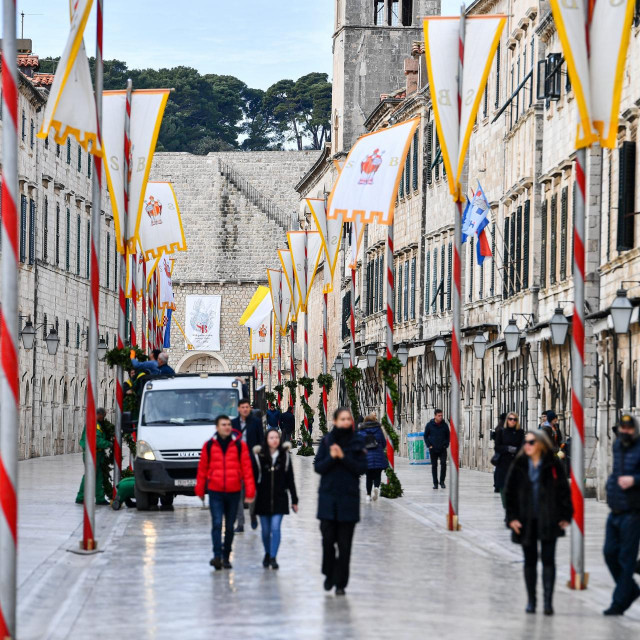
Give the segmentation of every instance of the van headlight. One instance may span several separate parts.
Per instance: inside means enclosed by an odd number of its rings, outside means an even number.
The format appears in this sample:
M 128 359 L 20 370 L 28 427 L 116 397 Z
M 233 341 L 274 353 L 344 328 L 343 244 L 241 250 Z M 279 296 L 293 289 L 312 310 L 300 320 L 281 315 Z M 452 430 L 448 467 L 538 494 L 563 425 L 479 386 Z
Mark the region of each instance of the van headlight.
M 136 456 L 146 460 L 152 461 L 156 459 L 154 452 L 150 445 L 144 440 L 139 440 L 136 444 Z

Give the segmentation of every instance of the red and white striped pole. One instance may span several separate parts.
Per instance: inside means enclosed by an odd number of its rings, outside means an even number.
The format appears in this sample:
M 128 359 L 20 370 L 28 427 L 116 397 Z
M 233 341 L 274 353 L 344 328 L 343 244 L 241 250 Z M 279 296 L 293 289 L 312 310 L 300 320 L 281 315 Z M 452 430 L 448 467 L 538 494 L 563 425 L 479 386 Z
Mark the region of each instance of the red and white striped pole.
M 261 363 L 260 372 L 260 383 L 262 387 L 264 384 L 264 356 L 260 356 L 260 365 Z
M 275 315 L 273 310 L 270 315 L 270 321 L 269 344 L 268 367 L 268 388 L 271 393 L 272 389 L 272 364 L 273 356 L 272 352 L 273 344 L 273 334 L 275 319 Z
M 152 318 L 153 314 L 152 283 L 152 278 L 150 278 L 149 284 L 145 281 L 145 287 L 147 291 L 147 324 L 148 344 L 148 348 L 150 352 L 152 348 L 153 338 L 152 330 L 153 332 Z
M 394 321 L 395 305 L 394 282 L 394 227 L 392 222 L 387 228 L 386 261 L 386 291 L 387 299 L 386 354 L 386 359 L 389 360 L 394 357 Z M 386 416 L 392 431 L 395 427 L 394 426 L 395 417 L 394 406 L 388 386 L 385 391 L 386 401 Z M 391 468 L 394 468 L 394 460 L 395 452 L 391 441 L 387 436 L 387 455 Z
M 147 349 L 147 343 L 148 339 L 147 332 L 147 323 L 146 300 L 146 262 L 143 258 L 142 269 L 141 298 L 141 343 L 142 351 L 146 353 Z
M 85 424 L 86 442 L 85 453 L 84 514 L 83 537 L 80 548 L 84 551 L 94 551 L 98 548 L 95 536 L 96 466 L 96 405 L 98 386 L 98 357 L 97 352 L 99 332 L 99 296 L 100 274 L 99 265 L 102 174 L 102 158 L 93 154 L 94 168 L 92 183 L 91 231 L 90 268 L 90 304 L 88 341 L 87 407 Z M 97 9 L 95 83 L 95 92 L 97 119 L 97 135 L 100 146 L 102 144 L 101 129 L 102 123 L 103 59 L 102 53 L 103 37 L 103 0 L 97 0 Z
M 328 372 L 328 295 L 325 291 L 323 294 L 323 341 L 322 364 L 322 371 L 325 376 Z M 328 421 L 328 399 L 326 387 L 323 384 L 322 393 L 322 399 L 325 417 Z
M 351 270 L 350 289 L 350 359 L 351 367 L 356 366 L 355 328 L 355 299 L 356 289 L 355 285 L 356 277 L 356 269 L 352 266 Z
M 281 369 L 282 363 L 282 336 L 280 330 L 278 330 L 278 357 L 277 374 L 278 386 L 281 386 L 282 382 L 282 373 Z M 282 396 L 279 390 L 277 395 L 278 404 L 278 408 L 281 409 Z
M 453 378 L 451 386 L 450 445 L 449 452 L 450 471 L 449 490 L 449 508 L 447 518 L 447 526 L 449 530 L 455 531 L 459 530 L 458 515 L 459 445 L 458 430 L 461 425 L 461 354 L 460 347 L 462 303 L 461 305 L 461 227 L 463 210 L 460 195 L 456 194 L 455 200 L 454 223 L 453 282 L 453 320 L 451 350 L 451 363 L 453 371 Z M 460 14 L 458 73 L 458 117 L 460 121 L 463 70 L 465 26 L 464 5 Z
M 18 323 L 18 237 L 17 196 L 18 191 L 17 158 L 18 99 L 17 84 L 16 13 L 15 0 L 3 0 L 2 79 L 2 103 L 4 118 L 2 141 L 2 251 L 1 261 L 0 352 L 2 365 L 0 375 L 0 403 L 2 410 L 0 433 L 0 638 L 16 638 L 17 555 L 17 445 L 19 438 L 18 408 L 19 400 Z
M 295 332 L 294 327 L 292 321 L 290 331 L 290 380 L 296 380 L 295 369 L 294 355 L 295 343 Z M 290 391 L 289 404 L 290 406 L 294 406 L 294 398 L 292 393 Z
M 303 332 L 303 376 L 307 378 L 309 374 L 308 367 L 308 310 L 305 304 Z M 304 272 L 305 284 L 304 291 L 308 299 L 308 280 L 307 276 L 308 270 L 308 232 L 305 231 L 305 249 L 304 253 L 305 257 L 304 264 Z M 305 411 L 304 416 L 304 423 L 306 431 L 309 432 L 310 428 L 308 418 Z M 306 402 L 308 403 L 309 397 L 306 387 L 304 390 L 304 397 Z
M 152 282 L 153 282 L 153 315 L 152 320 L 153 342 L 153 349 L 157 348 L 157 288 L 157 271 L 158 270 L 154 271 Z
M 571 488 L 573 508 L 573 517 L 571 525 L 571 587 L 580 590 L 586 588 L 586 577 L 584 565 L 584 457 L 585 435 L 584 412 L 584 360 L 585 338 L 584 318 L 585 298 L 585 206 L 587 195 L 586 168 L 586 148 L 577 149 L 575 166 L 576 174 L 576 195 L 574 229 L 574 310 L 572 322 L 572 361 L 575 365 L 571 367 L 572 383 L 572 403 Z

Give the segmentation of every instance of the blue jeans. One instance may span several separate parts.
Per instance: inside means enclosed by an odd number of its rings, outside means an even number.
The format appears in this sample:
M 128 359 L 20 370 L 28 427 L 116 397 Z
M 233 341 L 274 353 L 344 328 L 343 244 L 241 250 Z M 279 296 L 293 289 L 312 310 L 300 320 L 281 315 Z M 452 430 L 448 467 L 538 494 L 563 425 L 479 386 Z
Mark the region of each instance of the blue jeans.
M 231 553 L 234 534 L 234 528 L 240 497 L 240 492 L 226 493 L 209 491 L 209 503 L 212 519 L 212 540 L 214 557 L 223 557 L 228 558 Z M 222 534 L 223 516 L 225 526 L 224 549 L 222 543 Z
M 265 551 L 265 553 L 270 555 L 271 558 L 276 558 L 281 538 L 281 525 L 283 517 L 283 514 L 276 514 L 269 516 L 260 516 L 262 539 Z
M 640 543 L 640 512 L 634 512 L 610 513 L 606 525 L 606 537 L 603 551 L 606 563 L 616 583 L 612 601 L 613 606 L 623 611 L 629 608 L 633 602 L 640 594 L 640 589 L 634 579 L 633 575 L 637 560 Z

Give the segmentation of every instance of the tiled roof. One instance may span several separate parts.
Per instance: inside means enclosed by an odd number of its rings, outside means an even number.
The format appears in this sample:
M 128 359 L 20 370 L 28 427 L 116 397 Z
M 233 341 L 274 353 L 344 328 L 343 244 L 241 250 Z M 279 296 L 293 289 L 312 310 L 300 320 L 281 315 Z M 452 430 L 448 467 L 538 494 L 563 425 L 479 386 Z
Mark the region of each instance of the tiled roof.
M 31 78 L 31 82 L 36 86 L 50 86 L 53 82 L 54 78 L 54 74 L 46 73 L 34 73 L 33 77 Z
M 39 58 L 37 55 L 25 54 L 18 54 L 18 67 L 30 67 L 39 68 Z

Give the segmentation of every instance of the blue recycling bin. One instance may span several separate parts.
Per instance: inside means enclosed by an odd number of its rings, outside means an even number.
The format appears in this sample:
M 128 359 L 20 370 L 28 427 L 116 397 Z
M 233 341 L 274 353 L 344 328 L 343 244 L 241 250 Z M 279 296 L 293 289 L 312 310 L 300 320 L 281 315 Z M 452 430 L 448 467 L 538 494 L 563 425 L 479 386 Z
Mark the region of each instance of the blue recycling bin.
M 407 434 L 408 453 L 410 465 L 427 465 L 431 464 L 429 452 L 425 445 L 423 437 L 423 432 L 416 433 L 411 433 Z

